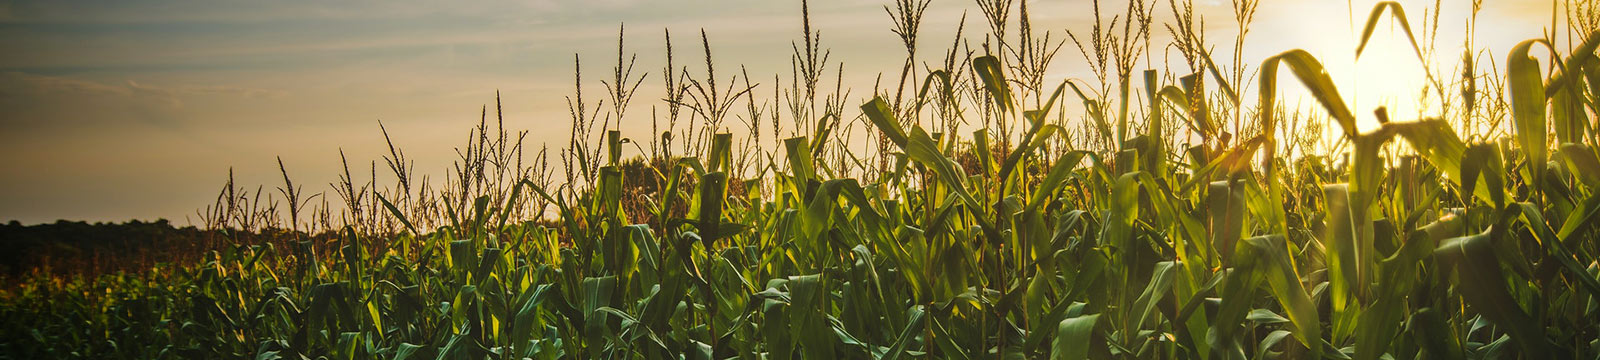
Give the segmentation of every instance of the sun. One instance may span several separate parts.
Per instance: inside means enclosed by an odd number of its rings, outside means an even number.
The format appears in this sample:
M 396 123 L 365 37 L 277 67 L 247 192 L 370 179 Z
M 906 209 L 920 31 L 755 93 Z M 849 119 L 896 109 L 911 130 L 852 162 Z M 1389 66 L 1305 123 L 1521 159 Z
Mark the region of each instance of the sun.
M 1423 95 L 1429 84 L 1428 70 L 1419 59 L 1414 49 L 1404 39 L 1374 39 L 1354 61 L 1349 74 L 1342 76 L 1336 74 L 1336 82 L 1340 81 L 1339 77 L 1344 77 L 1348 84 L 1340 84 L 1350 101 L 1351 110 L 1355 112 L 1358 120 L 1358 128 L 1368 131 L 1380 126 L 1374 111 L 1380 107 L 1386 108 L 1388 118 L 1393 121 L 1409 121 L 1438 114 L 1439 99 Z
M 1442 116 L 1442 110 L 1452 92 L 1439 93 L 1438 86 L 1449 86 L 1448 81 L 1461 64 L 1455 62 L 1463 50 L 1471 28 L 1455 24 L 1440 32 L 1439 24 L 1428 24 L 1439 20 L 1436 13 L 1430 17 L 1429 11 L 1466 12 L 1465 8 L 1428 9 L 1427 4 L 1410 4 L 1404 0 L 1399 6 L 1385 8 L 1375 2 L 1369 6 L 1352 5 L 1350 37 L 1331 37 L 1337 48 L 1336 53 L 1346 54 L 1349 63 L 1330 66 L 1330 70 L 1342 67 L 1345 72 L 1332 74 L 1357 117 L 1358 128 L 1368 132 L 1380 124 L 1374 111 L 1382 107 L 1391 121 L 1409 121 Z M 1362 33 L 1367 25 L 1373 26 L 1366 39 L 1362 40 Z M 1412 9 L 1413 13 L 1406 13 L 1402 9 Z M 1360 9 L 1374 9 L 1373 13 Z

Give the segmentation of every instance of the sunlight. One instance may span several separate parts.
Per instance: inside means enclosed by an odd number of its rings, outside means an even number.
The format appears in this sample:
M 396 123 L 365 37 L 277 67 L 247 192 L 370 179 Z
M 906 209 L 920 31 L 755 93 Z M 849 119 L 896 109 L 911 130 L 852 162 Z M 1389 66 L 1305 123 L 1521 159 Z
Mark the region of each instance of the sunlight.
M 0 354 L 0 358 L 516 359 L 1188 359 L 1212 357 L 1261 359 L 1600 358 L 1599 264 L 1600 130 L 1599 0 L 1214 0 L 740 1 L 567 1 L 244 4 L 148 0 L 78 4 L 0 2 L 0 50 L 0 100 L 0 239 Z
M 1374 110 L 1380 107 L 1387 107 L 1390 121 L 1411 121 L 1439 113 L 1439 105 L 1436 98 L 1422 99 L 1422 92 L 1428 82 L 1426 71 L 1415 55 L 1415 51 L 1404 38 L 1404 34 L 1396 28 L 1393 34 L 1387 34 L 1382 23 L 1374 34 L 1373 38 L 1359 58 L 1355 59 L 1354 69 L 1346 74 L 1336 74 L 1335 81 L 1345 80 L 1350 84 L 1340 86 L 1358 119 L 1358 127 L 1364 132 L 1377 128 L 1379 124 Z

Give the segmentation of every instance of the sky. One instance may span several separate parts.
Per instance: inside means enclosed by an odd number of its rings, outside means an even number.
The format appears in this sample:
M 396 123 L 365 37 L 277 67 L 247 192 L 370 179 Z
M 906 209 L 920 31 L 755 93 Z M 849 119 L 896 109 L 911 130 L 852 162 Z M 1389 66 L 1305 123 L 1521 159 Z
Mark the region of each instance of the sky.
M 604 89 L 598 81 L 614 66 L 619 25 L 625 25 L 625 51 L 638 54 L 638 73 L 648 73 L 638 103 L 654 104 L 662 88 L 663 31 L 671 31 L 678 62 L 700 72 L 699 31 L 706 33 L 723 74 L 743 63 L 758 83 L 789 72 L 790 42 L 800 39 L 801 22 L 799 1 L 699 0 L 659 1 L 628 0 L 348 1 L 120 0 L 66 1 L 0 0 L 0 145 L 0 220 L 37 223 L 67 220 L 112 221 L 168 219 L 181 225 L 213 200 L 232 169 L 240 186 L 271 188 L 281 182 L 275 158 L 281 157 L 291 176 L 311 193 L 324 192 L 337 177 L 341 149 L 361 169 L 387 152 L 378 120 L 421 171 L 442 175 L 483 107 L 501 95 L 508 129 L 530 129 L 529 142 L 560 144 L 568 138 L 567 98 L 573 91 L 574 54 L 581 56 L 587 97 L 597 98 Z M 1359 62 L 1353 56 L 1354 38 L 1375 1 L 1265 0 L 1243 48 L 1245 63 L 1254 66 L 1271 54 L 1302 47 L 1323 60 L 1362 115 L 1375 105 L 1390 104 L 1399 113 L 1426 114 L 1429 109 L 1404 109 L 1421 79 L 1420 65 L 1392 22 L 1385 21 Z M 876 78 L 898 71 L 903 54 L 883 7 L 891 1 L 814 0 L 810 16 L 834 62 L 843 62 L 845 82 L 864 103 Z M 1496 64 L 1517 41 L 1540 36 L 1550 22 L 1551 1 L 1488 0 L 1479 19 L 1478 47 L 1491 49 Z M 971 1 L 933 0 L 922 26 L 923 61 L 933 62 L 952 37 L 964 12 L 969 33 L 983 27 L 978 9 Z M 1085 32 L 1092 25 L 1089 0 L 1037 0 L 1028 2 L 1036 30 L 1063 39 L 1066 31 Z M 1442 1 L 1438 62 L 1448 70 L 1459 57 L 1468 1 Z M 1235 34 L 1229 1 L 1193 0 L 1214 43 Z M 1055 59 L 1046 83 L 1088 76 L 1083 59 L 1069 43 Z M 648 136 L 649 109 L 633 109 L 622 123 L 623 135 Z M 1431 1 L 1401 1 L 1414 28 L 1420 27 Z M 1158 25 L 1172 22 L 1172 12 L 1162 0 L 1154 15 Z M 1165 31 L 1157 28 L 1155 44 L 1165 46 Z M 1219 42 L 1217 52 L 1231 52 L 1231 42 Z

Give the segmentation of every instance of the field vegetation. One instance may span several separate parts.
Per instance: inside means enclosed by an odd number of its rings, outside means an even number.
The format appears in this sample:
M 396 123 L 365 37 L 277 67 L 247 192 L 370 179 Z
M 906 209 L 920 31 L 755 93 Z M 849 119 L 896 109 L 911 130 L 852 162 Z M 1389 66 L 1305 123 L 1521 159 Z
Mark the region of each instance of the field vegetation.
M 1035 29 L 1025 1 L 980 0 L 953 40 L 917 37 L 929 0 L 896 0 L 884 7 L 903 46 L 904 66 L 886 70 L 869 93 L 843 88 L 843 65 L 833 61 L 802 0 L 789 73 L 768 77 L 716 62 L 708 34 L 662 33 L 668 53 L 659 73 L 637 68 L 619 29 L 614 71 L 603 75 L 600 100 L 582 91 L 588 79 L 575 72 L 569 142 L 535 148 L 486 106 L 444 179 L 423 176 L 398 145 L 379 161 L 349 165 L 327 192 L 307 193 L 280 161 L 283 184 L 251 190 L 230 181 L 197 217 L 212 241 L 184 261 L 101 274 L 24 273 L 0 292 L 0 357 L 17 358 L 770 359 L 1147 359 L 1593 359 L 1600 354 L 1600 21 L 1593 0 L 1559 1 L 1548 35 L 1497 54 L 1469 45 L 1453 69 L 1435 69 L 1435 44 L 1438 2 L 1414 19 L 1398 3 L 1382 2 L 1359 20 L 1363 49 L 1379 24 L 1398 25 L 1428 74 L 1418 100 L 1442 105 L 1423 117 L 1350 107 L 1317 57 L 1293 48 L 1264 59 L 1241 58 L 1259 0 L 1234 0 L 1234 39 L 1207 39 L 1189 0 L 1144 0 L 1083 4 L 1099 20 L 1065 33 Z M 1081 57 L 1092 79 L 1052 79 L 1056 56 Z M 1284 92 L 1304 87 L 1309 105 L 1295 108 Z M 1375 113 L 1381 125 L 1359 130 L 1357 113 Z M 620 119 L 646 118 L 650 129 L 619 127 Z M 1155 51 L 1171 55 L 1174 66 L 1150 64 Z M 380 171 L 399 180 L 379 184 Z

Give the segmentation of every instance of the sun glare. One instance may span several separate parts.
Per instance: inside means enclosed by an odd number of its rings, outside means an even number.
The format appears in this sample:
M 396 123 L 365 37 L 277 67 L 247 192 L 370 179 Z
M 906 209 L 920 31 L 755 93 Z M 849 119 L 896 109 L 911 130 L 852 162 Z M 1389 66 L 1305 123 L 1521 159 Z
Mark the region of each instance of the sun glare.
M 1354 62 L 1353 69 L 1346 75 L 1340 77 L 1349 84 L 1341 84 L 1352 109 L 1358 118 L 1358 126 L 1364 131 L 1370 131 L 1379 125 L 1374 109 L 1385 107 L 1390 121 L 1409 121 L 1437 114 L 1439 108 L 1437 99 L 1425 99 L 1422 92 L 1426 85 L 1428 76 L 1425 69 L 1408 42 L 1403 37 L 1403 32 L 1391 37 L 1373 39 Z

